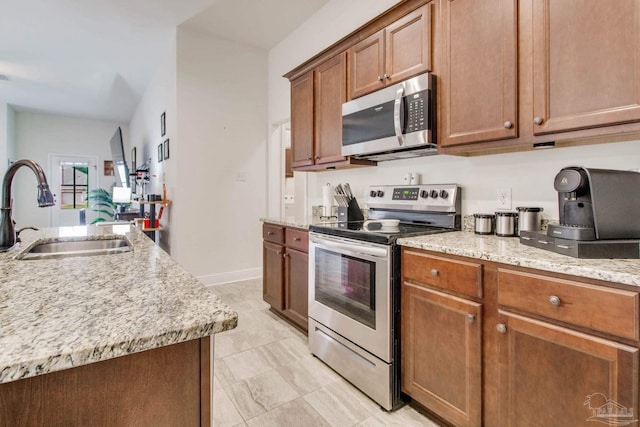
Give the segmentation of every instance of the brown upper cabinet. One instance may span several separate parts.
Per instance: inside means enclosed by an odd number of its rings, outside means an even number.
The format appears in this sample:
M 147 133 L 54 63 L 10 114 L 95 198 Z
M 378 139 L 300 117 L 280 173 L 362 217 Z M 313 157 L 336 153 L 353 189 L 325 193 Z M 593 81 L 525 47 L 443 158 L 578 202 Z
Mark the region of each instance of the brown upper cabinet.
M 347 93 L 346 68 L 346 52 L 342 52 L 320 64 L 315 68 L 291 80 L 292 168 L 299 170 L 308 170 L 348 166 L 354 164 L 367 164 L 372 165 L 376 162 L 358 161 L 341 155 L 342 135 L 342 105 L 346 100 Z
M 384 87 L 389 84 L 393 84 L 414 76 L 431 70 L 431 4 L 427 4 L 412 12 L 354 45 L 348 50 L 349 60 L 349 90 L 350 100 Z
M 441 130 L 440 145 L 445 146 L 518 137 L 517 83 L 517 0 L 439 0 L 442 37 L 442 67 L 440 78 L 441 107 L 440 112 Z
M 535 135 L 640 121 L 640 3 L 636 0 L 619 0 L 613 3 L 596 0 L 583 0 L 577 5 L 571 2 L 538 0 L 533 3 L 532 19 L 533 35 L 533 115 L 530 119 Z
M 530 145 L 541 142 L 574 140 L 640 131 L 640 58 L 640 3 L 636 0 L 621 0 L 613 5 L 597 0 L 584 0 L 578 4 L 545 0 L 439 0 L 436 25 L 439 36 L 437 70 L 440 80 L 439 141 L 444 153 L 458 153 Z

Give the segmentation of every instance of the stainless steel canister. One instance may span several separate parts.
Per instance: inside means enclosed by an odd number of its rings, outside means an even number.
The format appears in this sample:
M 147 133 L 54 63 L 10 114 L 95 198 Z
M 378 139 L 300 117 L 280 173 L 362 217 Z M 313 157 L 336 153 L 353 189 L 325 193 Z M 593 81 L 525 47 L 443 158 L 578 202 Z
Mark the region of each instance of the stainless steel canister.
M 496 235 L 504 237 L 516 236 L 517 224 L 517 212 L 508 212 L 500 211 L 496 213 L 496 224 L 495 229 Z
M 486 214 L 478 213 L 474 215 L 474 232 L 477 234 L 486 235 L 493 234 L 494 228 L 495 216 L 492 214 Z
M 518 213 L 518 233 L 521 231 L 541 231 L 541 226 L 542 214 L 543 208 L 539 207 L 517 207 L 516 209 Z

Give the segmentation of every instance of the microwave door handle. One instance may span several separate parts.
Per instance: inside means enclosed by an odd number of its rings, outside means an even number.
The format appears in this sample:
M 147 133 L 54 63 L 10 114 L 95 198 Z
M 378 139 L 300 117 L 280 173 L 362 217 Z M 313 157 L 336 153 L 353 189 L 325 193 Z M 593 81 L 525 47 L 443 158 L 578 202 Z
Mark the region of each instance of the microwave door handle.
M 394 124 L 395 134 L 398 141 L 399 146 L 403 146 L 405 141 L 402 129 L 403 104 L 404 86 L 401 84 L 396 93 L 394 105 Z

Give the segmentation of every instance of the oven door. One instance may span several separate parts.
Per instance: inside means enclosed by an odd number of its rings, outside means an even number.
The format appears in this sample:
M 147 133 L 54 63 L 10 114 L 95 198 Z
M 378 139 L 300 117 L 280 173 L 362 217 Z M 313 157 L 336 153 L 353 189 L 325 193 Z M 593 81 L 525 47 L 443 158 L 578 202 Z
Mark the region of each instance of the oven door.
M 388 363 L 392 362 L 392 331 L 391 246 L 371 243 L 325 235 L 311 232 L 309 236 L 309 317 Z

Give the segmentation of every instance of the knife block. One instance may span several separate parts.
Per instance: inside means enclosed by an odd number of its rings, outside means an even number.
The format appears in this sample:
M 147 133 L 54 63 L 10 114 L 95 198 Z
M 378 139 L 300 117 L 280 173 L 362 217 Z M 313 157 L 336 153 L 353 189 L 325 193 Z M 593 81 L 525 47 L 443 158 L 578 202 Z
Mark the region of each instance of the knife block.
M 349 202 L 348 206 L 338 206 L 338 222 L 341 223 L 353 221 L 363 221 L 364 217 L 356 199 L 352 198 Z

